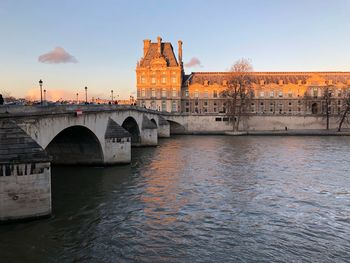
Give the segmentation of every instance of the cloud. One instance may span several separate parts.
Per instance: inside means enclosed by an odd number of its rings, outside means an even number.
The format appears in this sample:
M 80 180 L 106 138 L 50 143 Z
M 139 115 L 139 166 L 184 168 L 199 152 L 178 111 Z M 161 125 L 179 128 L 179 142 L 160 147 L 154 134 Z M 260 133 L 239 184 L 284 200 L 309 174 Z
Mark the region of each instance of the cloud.
M 184 67 L 195 67 L 199 66 L 197 67 L 202 67 L 202 65 L 199 59 L 195 57 L 192 57 L 190 61 L 184 65 L 186 66 Z
M 63 63 L 76 63 L 78 62 L 76 58 L 67 52 L 61 47 L 56 47 L 55 49 L 47 53 L 40 56 L 39 55 L 38 61 L 44 63 L 54 64 Z

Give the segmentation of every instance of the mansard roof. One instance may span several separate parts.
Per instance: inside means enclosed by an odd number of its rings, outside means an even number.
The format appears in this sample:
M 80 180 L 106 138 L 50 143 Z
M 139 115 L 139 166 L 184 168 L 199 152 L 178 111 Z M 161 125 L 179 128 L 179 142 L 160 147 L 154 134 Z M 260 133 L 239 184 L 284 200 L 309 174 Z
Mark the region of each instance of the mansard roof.
M 253 77 L 254 82 L 259 83 L 261 79 L 266 83 L 277 83 L 281 80 L 285 83 L 292 83 L 297 84 L 301 80 L 303 84 L 308 80 L 315 77 L 319 77 L 328 80 L 332 80 L 334 83 L 339 82 L 349 84 L 350 78 L 350 72 L 342 72 L 329 71 L 325 72 L 252 72 L 248 73 Z M 188 84 L 193 84 L 197 83 L 202 84 L 207 80 L 211 84 L 217 83 L 218 84 L 222 84 L 224 80 L 229 80 L 229 78 L 238 73 L 234 72 L 192 72 L 190 77 L 186 78 Z
M 161 57 L 165 58 L 168 67 L 174 67 L 179 66 L 178 62 L 174 53 L 173 48 L 170 42 L 162 42 L 161 45 L 162 54 Z M 151 61 L 154 59 L 159 57 L 158 48 L 158 43 L 150 43 L 150 46 L 144 58 L 141 59 L 140 63 L 140 67 L 148 67 L 151 65 Z

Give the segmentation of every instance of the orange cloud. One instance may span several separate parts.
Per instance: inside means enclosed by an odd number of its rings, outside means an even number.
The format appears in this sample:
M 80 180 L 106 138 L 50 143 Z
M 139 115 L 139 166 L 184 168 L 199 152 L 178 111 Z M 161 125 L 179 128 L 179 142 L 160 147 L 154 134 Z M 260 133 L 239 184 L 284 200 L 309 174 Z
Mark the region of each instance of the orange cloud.
M 78 62 L 76 58 L 67 52 L 61 47 L 56 47 L 55 49 L 47 53 L 40 56 L 39 55 L 38 61 L 44 63 L 54 64 L 63 63 L 76 63 Z

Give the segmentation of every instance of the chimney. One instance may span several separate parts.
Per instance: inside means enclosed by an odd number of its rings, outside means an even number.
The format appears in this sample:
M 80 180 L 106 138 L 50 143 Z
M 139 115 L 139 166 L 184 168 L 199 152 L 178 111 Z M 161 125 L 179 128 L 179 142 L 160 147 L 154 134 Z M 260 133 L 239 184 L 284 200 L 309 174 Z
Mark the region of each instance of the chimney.
M 151 40 L 147 39 L 142 41 L 144 42 L 144 48 L 144 50 L 143 48 L 144 54 L 143 56 L 145 57 L 150 46 Z
M 159 36 L 157 37 L 158 51 L 159 55 L 161 55 L 162 54 L 161 47 L 162 38 Z
M 178 58 L 180 65 L 182 62 L 182 45 L 183 43 L 180 39 L 178 42 Z

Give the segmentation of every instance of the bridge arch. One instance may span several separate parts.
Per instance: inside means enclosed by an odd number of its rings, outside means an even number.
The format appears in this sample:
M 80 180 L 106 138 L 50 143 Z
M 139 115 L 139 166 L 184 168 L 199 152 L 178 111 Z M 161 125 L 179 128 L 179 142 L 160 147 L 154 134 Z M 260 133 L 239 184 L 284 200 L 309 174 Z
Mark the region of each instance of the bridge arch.
M 131 143 L 134 147 L 134 145 L 139 145 L 141 142 L 140 131 L 139 126 L 137 122 L 133 117 L 129 116 L 123 121 L 122 126 L 125 129 L 131 134 Z
M 184 126 L 177 122 L 170 120 L 166 120 L 169 122 L 170 128 L 170 134 L 184 134 L 186 130 Z
M 155 119 L 153 118 L 151 119 L 150 119 L 157 127 L 158 129 L 158 125 Z
M 52 158 L 52 163 L 57 164 L 66 164 L 70 165 L 81 164 L 102 164 L 104 159 L 103 151 L 99 140 L 95 134 L 91 130 L 84 126 L 76 125 L 64 129 L 57 134 L 51 141 L 47 146 L 45 150 Z

